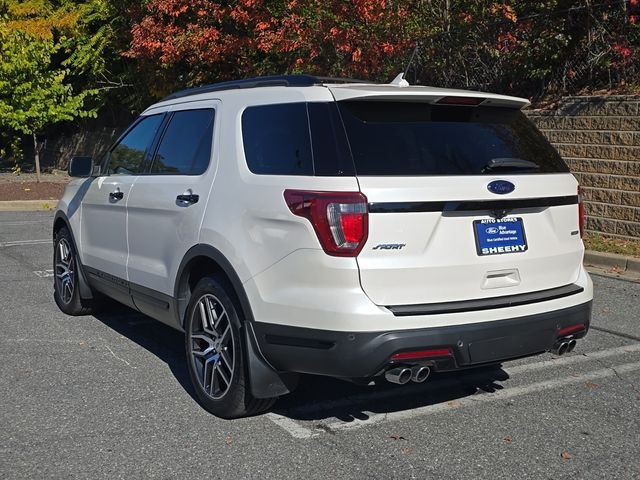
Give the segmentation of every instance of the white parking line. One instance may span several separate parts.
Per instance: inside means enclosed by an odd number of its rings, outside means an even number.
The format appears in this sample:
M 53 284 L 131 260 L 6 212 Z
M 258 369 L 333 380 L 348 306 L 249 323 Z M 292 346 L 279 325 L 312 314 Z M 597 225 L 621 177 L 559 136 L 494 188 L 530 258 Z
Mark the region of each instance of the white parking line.
M 634 353 L 640 351 L 640 343 L 625 346 L 580 354 L 573 353 L 573 355 L 560 357 L 551 360 L 547 360 L 539 362 L 526 364 L 503 368 L 508 374 L 513 375 L 536 370 L 558 366 L 562 366 L 572 364 L 582 363 L 587 361 L 600 359 L 618 355 L 622 355 L 626 353 Z
M 54 276 L 54 272 L 53 269 L 47 269 L 49 270 L 35 271 L 33 272 L 35 275 L 41 278 L 45 278 L 52 277 Z
M 0 226 L 12 226 L 33 225 L 40 224 L 51 223 L 51 219 L 47 219 L 43 220 L 19 221 L 0 222 Z
M 301 425 L 297 422 L 284 416 L 274 413 L 269 413 L 264 416 L 283 429 L 293 437 L 295 438 L 304 439 L 315 437 L 320 435 L 320 431 L 310 429 Z
M 640 361 L 611 367 L 575 376 L 569 376 L 518 387 L 507 388 L 490 393 L 481 393 L 449 402 L 436 404 L 409 410 L 381 414 L 371 413 L 366 421 L 357 419 L 348 423 L 330 423 L 325 425 L 332 431 L 339 431 L 355 429 L 386 421 L 398 421 L 447 411 L 480 403 L 486 403 L 499 400 L 503 400 L 532 393 L 537 393 L 543 391 L 593 380 L 610 377 L 640 369 Z
M 50 239 L 38 239 L 34 240 L 20 240 L 16 241 L 0 242 L 0 247 L 4 247 L 19 246 L 27 245 L 48 244 L 52 244 L 54 240 Z
M 382 414 L 369 414 L 368 420 L 357 420 L 347 423 L 339 422 L 325 423 L 325 428 L 334 431 L 361 427 L 377 423 L 386 419 L 396 420 L 451 410 L 453 404 L 457 407 L 479 401 L 497 400 L 576 383 L 590 379 L 593 374 L 598 378 L 612 376 L 616 373 L 610 368 L 577 376 L 568 376 L 545 382 L 541 382 L 527 386 L 508 388 L 489 394 L 479 394 L 449 403 L 442 403 L 405 411 Z M 507 373 L 512 376 L 531 371 L 581 363 L 626 354 L 640 352 L 640 343 L 577 355 L 568 356 L 555 359 L 504 368 Z M 393 389 L 371 393 L 366 393 L 336 400 L 313 404 L 294 409 L 291 413 L 305 414 L 324 411 L 339 408 L 346 408 L 368 401 L 377 401 L 389 398 L 398 397 L 398 390 Z M 282 428 L 295 438 L 311 438 L 321 434 L 322 429 L 311 429 L 285 416 L 273 413 L 265 416 Z M 617 372 L 633 370 L 640 366 L 640 362 L 626 364 L 615 368 Z M 449 382 L 446 378 L 439 382 L 444 388 Z M 414 389 L 412 393 L 420 393 Z M 453 384 L 458 383 L 452 380 Z

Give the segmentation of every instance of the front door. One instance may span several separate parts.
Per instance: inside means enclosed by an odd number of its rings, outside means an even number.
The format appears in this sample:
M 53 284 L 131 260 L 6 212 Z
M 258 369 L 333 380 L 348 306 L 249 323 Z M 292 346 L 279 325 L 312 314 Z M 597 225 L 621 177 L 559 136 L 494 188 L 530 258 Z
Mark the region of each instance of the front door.
M 155 115 L 140 118 L 109 152 L 102 167 L 102 175 L 92 180 L 82 200 L 80 241 L 83 254 L 82 261 L 94 285 L 109 294 L 113 294 L 119 300 L 127 302 L 126 285 L 127 276 L 126 267 L 128 253 L 127 224 L 127 205 L 133 185 L 144 168 L 145 156 L 162 121 L 163 115 Z

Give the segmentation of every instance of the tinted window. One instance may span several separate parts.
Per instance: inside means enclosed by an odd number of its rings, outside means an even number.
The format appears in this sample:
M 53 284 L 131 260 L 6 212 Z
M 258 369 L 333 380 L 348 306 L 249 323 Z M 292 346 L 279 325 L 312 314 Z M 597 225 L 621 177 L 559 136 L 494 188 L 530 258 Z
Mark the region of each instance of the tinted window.
M 152 115 L 141 119 L 126 135 L 114 149 L 109 153 L 108 174 L 137 174 L 142 172 L 144 168 L 144 161 L 145 153 L 152 141 L 163 119 L 163 115 Z
M 471 175 L 505 173 L 540 173 L 567 172 L 568 168 L 559 155 L 543 136 L 519 110 L 490 107 L 437 106 L 421 103 L 383 102 L 339 102 L 339 104 L 357 174 L 362 175 L 396 175 L 409 176 L 432 175 Z
M 173 115 L 160 143 L 158 150 L 154 158 L 151 173 L 172 174 L 201 174 L 205 172 L 208 166 L 211 154 L 214 117 L 215 113 L 213 109 L 179 111 Z
M 324 176 L 354 175 L 354 167 L 344 129 L 335 101 L 330 103 L 308 103 L 309 120 L 312 139 L 313 160 L 315 175 Z
M 307 108 L 305 103 L 295 103 L 250 107 L 244 111 L 242 117 L 242 126 L 244 149 L 248 167 L 253 173 L 260 174 L 295 175 L 313 175 L 313 168 Z

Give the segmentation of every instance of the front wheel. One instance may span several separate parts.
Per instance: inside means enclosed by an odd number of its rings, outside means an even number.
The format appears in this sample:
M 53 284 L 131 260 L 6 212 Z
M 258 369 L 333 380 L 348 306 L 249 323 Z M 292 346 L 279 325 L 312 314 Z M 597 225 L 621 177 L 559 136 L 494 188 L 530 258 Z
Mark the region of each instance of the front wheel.
M 233 418 L 257 414 L 270 408 L 276 399 L 256 399 L 250 394 L 246 369 L 244 340 L 240 330 L 241 324 L 236 306 L 223 283 L 214 277 L 205 277 L 198 282 L 192 294 L 187 311 L 185 327 L 185 347 L 189 372 L 199 401 L 204 408 L 218 417 Z
M 79 287 L 78 270 L 79 266 L 77 254 L 70 234 L 67 228 L 65 226 L 56 232 L 54 242 L 54 299 L 61 311 L 67 314 L 76 316 L 90 314 L 92 310 L 91 306 L 80 297 Z

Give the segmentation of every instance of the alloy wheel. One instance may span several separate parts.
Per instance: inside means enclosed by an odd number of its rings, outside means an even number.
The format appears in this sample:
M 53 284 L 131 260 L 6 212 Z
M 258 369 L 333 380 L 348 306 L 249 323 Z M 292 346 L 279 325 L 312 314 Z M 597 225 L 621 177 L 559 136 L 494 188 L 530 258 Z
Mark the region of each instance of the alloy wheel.
M 60 298 L 65 304 L 69 304 L 73 298 L 75 286 L 75 273 L 74 256 L 70 245 L 67 239 L 61 238 L 58 243 L 56 250 L 55 267 L 55 275 L 56 287 Z
M 234 332 L 227 312 L 220 301 L 213 294 L 205 294 L 197 302 L 192 312 L 191 328 L 189 333 L 190 358 L 200 385 L 206 394 L 213 399 L 220 399 L 229 391 L 233 378 L 235 365 Z

